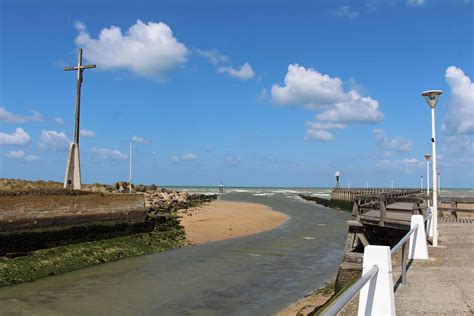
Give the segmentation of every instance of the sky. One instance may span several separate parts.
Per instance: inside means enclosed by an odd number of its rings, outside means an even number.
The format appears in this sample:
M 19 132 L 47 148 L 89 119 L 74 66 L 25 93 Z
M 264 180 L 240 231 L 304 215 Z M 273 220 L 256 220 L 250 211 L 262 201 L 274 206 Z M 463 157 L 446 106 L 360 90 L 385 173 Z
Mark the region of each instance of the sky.
M 426 166 L 423 155 L 431 153 L 431 113 L 420 92 L 438 88 L 444 91 L 436 110 L 437 147 L 441 187 L 474 188 L 474 131 L 473 2 L 468 0 L 252 1 L 30 1 L 0 1 L 0 177 L 63 181 L 68 150 L 74 131 L 76 73 L 62 69 L 77 64 L 77 48 L 84 49 L 84 63 L 96 64 L 98 68 L 85 70 L 82 88 L 80 152 L 83 183 L 127 181 L 129 176 L 129 145 L 132 141 L 133 182 L 165 185 L 216 185 L 222 180 L 226 186 L 329 187 L 334 185 L 336 171 L 340 171 L 342 187 L 388 187 L 393 178 L 395 187 L 419 187 L 422 175 L 426 181 Z

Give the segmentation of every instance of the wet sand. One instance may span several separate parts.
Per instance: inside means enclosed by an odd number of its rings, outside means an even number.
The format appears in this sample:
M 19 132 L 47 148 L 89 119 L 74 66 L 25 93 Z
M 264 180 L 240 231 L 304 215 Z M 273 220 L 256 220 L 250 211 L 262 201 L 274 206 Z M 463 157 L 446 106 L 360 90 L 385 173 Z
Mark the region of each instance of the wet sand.
M 271 208 L 261 204 L 216 200 L 206 205 L 190 210 L 183 211 L 178 215 L 182 216 L 181 223 L 185 228 L 187 241 L 191 244 L 199 244 L 214 241 L 229 239 L 258 233 L 276 228 L 288 220 L 289 216 L 283 213 L 275 211 Z

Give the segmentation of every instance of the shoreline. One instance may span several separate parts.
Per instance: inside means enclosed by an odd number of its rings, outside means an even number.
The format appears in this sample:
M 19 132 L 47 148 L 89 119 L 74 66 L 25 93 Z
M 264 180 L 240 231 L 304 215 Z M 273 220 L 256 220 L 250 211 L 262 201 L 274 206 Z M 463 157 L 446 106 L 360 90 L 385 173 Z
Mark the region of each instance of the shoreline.
M 283 213 L 276 211 L 269 207 L 262 204 L 242 202 L 216 200 L 192 209 L 182 210 L 178 213 L 181 218 L 180 222 L 185 231 L 187 241 L 191 245 L 242 237 L 268 231 L 277 228 L 286 222 L 290 217 Z

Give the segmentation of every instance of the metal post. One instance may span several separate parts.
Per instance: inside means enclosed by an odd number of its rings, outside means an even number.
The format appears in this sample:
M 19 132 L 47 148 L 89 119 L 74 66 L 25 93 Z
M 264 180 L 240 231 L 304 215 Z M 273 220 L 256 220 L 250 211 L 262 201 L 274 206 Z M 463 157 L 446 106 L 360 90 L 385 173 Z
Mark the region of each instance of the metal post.
M 433 166 L 432 170 L 433 186 L 433 199 L 432 204 L 433 202 L 433 219 L 434 223 L 433 228 L 434 232 L 433 237 L 433 246 L 436 247 L 438 246 L 438 207 L 437 203 L 438 197 L 438 192 L 437 169 L 437 163 L 436 146 L 435 117 L 435 109 L 431 107 L 432 125 L 432 152 Z
M 406 255 L 406 244 L 405 242 L 402 246 L 402 284 L 406 284 L 406 272 L 407 268 Z
M 131 195 L 132 191 L 132 184 L 131 186 L 132 178 L 132 142 L 130 142 L 129 154 L 130 158 L 129 163 L 129 192 Z
M 76 92 L 76 103 L 75 122 L 74 139 L 74 143 L 78 144 L 79 142 L 79 137 L 80 115 L 80 105 L 81 93 L 82 75 L 83 69 L 79 68 L 82 64 L 82 48 L 78 48 L 78 67 L 77 71 Z
M 427 193 L 429 196 L 430 192 L 430 182 L 429 167 L 429 160 L 427 160 L 426 163 L 427 180 Z

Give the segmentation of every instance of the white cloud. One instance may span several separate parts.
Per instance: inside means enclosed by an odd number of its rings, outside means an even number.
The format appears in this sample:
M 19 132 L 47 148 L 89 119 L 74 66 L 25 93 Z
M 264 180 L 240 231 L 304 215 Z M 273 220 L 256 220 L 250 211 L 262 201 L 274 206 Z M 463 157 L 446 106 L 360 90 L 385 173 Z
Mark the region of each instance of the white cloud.
M 383 120 L 383 115 L 379 110 L 379 105 L 378 101 L 373 99 L 370 97 L 362 97 L 356 90 L 352 90 L 347 93 L 348 99 L 342 102 L 337 103 L 331 108 L 316 116 L 321 121 L 325 121 L 337 123 L 375 123 Z
M 128 158 L 128 155 L 122 153 L 118 150 L 114 150 L 106 148 L 97 148 L 95 147 L 91 149 L 91 153 L 100 158 L 103 159 L 123 160 Z
M 312 141 L 330 141 L 334 139 L 334 136 L 327 130 L 336 129 L 343 129 L 347 126 L 344 124 L 327 122 L 325 123 L 310 121 L 312 122 L 306 122 L 305 124 L 308 128 L 305 135 L 305 140 Z
M 409 158 L 405 159 L 402 159 L 401 161 L 404 165 L 409 167 L 412 166 L 423 166 L 425 163 L 422 161 L 415 158 Z
M 250 64 L 246 62 L 246 63 L 242 65 L 240 69 L 236 69 L 230 66 L 227 66 L 219 67 L 218 70 L 219 73 L 226 73 L 233 77 L 243 80 L 246 80 L 251 79 L 255 77 L 255 73 L 252 68 Z
M 215 49 L 209 50 L 204 50 L 196 49 L 197 54 L 207 59 L 211 64 L 216 65 L 228 62 L 229 58 L 226 56 L 222 54 Z
M 474 140 L 472 136 L 462 135 L 455 135 L 442 138 L 440 151 L 438 157 L 441 166 L 451 168 L 451 167 L 468 166 L 472 170 L 474 170 Z
M 39 122 L 43 121 L 43 116 L 38 112 L 34 110 L 31 111 L 32 115 L 28 116 L 15 114 L 8 111 L 7 111 L 5 107 L 0 107 L 0 121 L 4 123 L 12 123 L 19 124 L 17 123 L 35 122 Z
M 320 112 L 316 117 L 316 121 L 312 122 L 306 122 L 307 129 L 305 139 L 308 140 L 318 140 L 327 141 L 335 139 L 332 134 L 327 130 L 346 128 L 348 124 L 355 123 L 375 123 L 383 120 L 383 113 L 379 111 L 379 105 L 378 101 L 373 99 L 369 96 L 362 96 L 358 90 L 352 89 L 345 92 L 343 82 L 339 77 L 331 77 L 327 74 L 323 74 L 312 68 L 306 68 L 297 64 L 290 64 L 286 75 L 284 79 L 284 85 L 274 84 L 271 90 L 272 102 L 277 105 L 296 105 L 303 106 L 307 109 Z
M 79 136 L 88 137 L 96 137 L 96 136 L 95 132 L 91 131 L 93 130 L 81 129 L 79 134 L 81 135 Z
M 4 156 L 13 159 L 29 161 L 33 161 L 41 159 L 40 158 L 40 157 L 32 155 L 26 154 L 23 150 L 20 150 L 16 151 L 10 151 Z
M 443 123 L 442 128 L 447 134 L 470 134 L 474 133 L 474 84 L 471 80 L 461 69 L 454 66 L 451 66 L 446 69 L 445 78 L 451 89 L 451 94 L 446 101 L 446 105 L 448 109 Z
M 334 139 L 333 135 L 331 133 L 326 130 L 321 130 L 309 129 L 306 131 L 305 140 L 312 141 L 330 141 Z
M 306 122 L 306 126 L 310 128 L 310 129 L 321 130 L 339 129 L 343 129 L 347 127 L 346 126 L 345 124 L 337 123 L 325 122 L 327 123 L 315 122 Z
M 39 145 L 41 149 L 42 148 L 52 149 L 54 151 L 60 150 L 64 150 L 68 149 L 71 143 L 71 141 L 69 140 L 64 132 L 59 132 L 52 130 L 43 130 L 41 136 L 41 141 Z
M 171 157 L 172 162 L 177 163 L 179 163 L 183 161 L 194 161 L 198 159 L 197 155 L 196 155 L 192 153 L 185 153 L 180 156 L 176 155 Z
M 242 160 L 238 157 L 234 156 L 226 156 L 224 161 L 225 161 L 226 164 L 234 165 L 240 162 Z
M 345 17 L 351 19 L 357 18 L 359 15 L 359 11 L 352 9 L 347 5 L 343 5 L 336 10 L 334 11 L 334 15 L 340 17 Z
M 169 70 L 181 64 L 185 63 L 187 59 L 188 49 L 174 37 L 172 31 L 169 26 L 162 22 L 157 23 L 153 22 L 144 23 L 140 20 L 137 20 L 136 24 L 132 25 L 124 35 L 119 27 L 113 26 L 101 30 L 97 39 L 91 37 L 86 28 L 85 24 L 81 22 L 75 22 L 74 26 L 79 33 L 75 40 L 76 44 L 84 48 L 84 57 L 89 61 L 97 64 L 100 69 L 126 69 L 137 74 L 147 76 L 156 76 L 161 77 Z
M 416 7 L 423 6 L 426 2 L 426 0 L 408 0 L 407 3 L 408 6 L 412 6 Z
M 269 96 L 268 90 L 266 89 L 262 89 L 262 90 L 257 96 L 257 102 L 260 103 L 264 103 L 268 100 Z
M 394 138 L 388 138 L 383 130 L 378 128 L 373 130 L 373 132 L 379 148 L 377 154 L 376 152 L 376 157 L 388 158 L 392 157 L 398 153 L 403 153 L 412 151 L 413 148 L 413 144 L 410 139 L 398 136 Z
M 424 170 L 425 162 L 421 160 L 414 158 L 406 158 L 398 160 L 384 159 L 380 160 L 376 163 L 376 167 L 391 170 L 397 172 L 402 172 L 408 174 L 410 174 Z
M 0 145 L 8 145 L 23 146 L 27 145 L 31 142 L 31 138 L 30 135 L 21 128 L 16 128 L 15 132 L 11 134 L 0 132 Z
M 131 139 L 132 142 L 138 144 L 149 144 L 150 142 L 150 140 L 144 138 L 139 136 L 133 136 Z
M 297 64 L 290 64 L 286 75 L 284 79 L 284 85 L 273 84 L 271 91 L 272 102 L 278 105 L 303 105 L 313 109 L 334 104 L 334 103 L 343 101 L 346 97 L 343 88 L 342 80 L 336 77 L 332 79 L 330 76 L 322 74 L 312 68 L 306 68 Z
M 194 154 L 190 153 L 186 153 L 181 156 L 181 159 L 185 161 L 192 161 L 197 160 L 198 157 Z
M 55 117 L 54 120 L 56 123 L 61 125 L 64 124 L 64 119 L 60 117 Z

